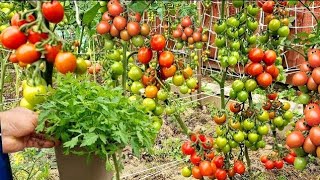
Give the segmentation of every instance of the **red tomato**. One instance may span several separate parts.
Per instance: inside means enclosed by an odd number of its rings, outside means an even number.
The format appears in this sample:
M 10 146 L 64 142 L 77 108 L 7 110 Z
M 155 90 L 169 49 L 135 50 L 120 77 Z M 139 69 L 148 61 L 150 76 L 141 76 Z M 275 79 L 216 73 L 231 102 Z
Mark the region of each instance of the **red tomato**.
M 268 161 L 268 157 L 264 155 L 265 156 L 262 156 L 261 155 L 260 160 L 262 163 L 266 163 Z
M 276 93 L 271 93 L 267 94 L 268 99 L 271 100 L 275 100 L 276 99 L 278 94 Z
M 202 143 L 203 148 L 206 149 L 212 149 L 214 142 L 213 138 L 205 138 L 207 139 L 203 142 Z
M 59 1 L 54 0 L 52 1 L 43 3 L 42 6 L 42 13 L 43 15 L 49 22 L 57 24 L 58 23 L 63 20 L 64 14 L 64 8 Z
M 192 147 L 192 143 L 189 141 L 185 141 L 187 142 L 184 142 L 181 148 L 183 154 L 186 155 L 192 155 L 195 151 L 196 150 Z
M 213 161 L 217 168 L 222 168 L 224 165 L 224 158 L 221 156 L 218 156 L 214 157 Z
M 20 19 L 20 17 L 19 13 L 17 13 L 13 15 L 11 19 L 11 25 L 14 26 L 19 26 L 19 27 L 27 23 L 33 22 L 35 19 L 35 18 L 32 14 L 27 17 L 27 19 Z
M 278 74 L 279 76 L 279 69 L 273 64 L 271 65 L 270 65 L 265 68 L 265 72 L 269 73 L 274 79 L 277 78 Z
M 314 145 L 310 138 L 310 136 L 307 136 L 305 140 L 303 145 L 303 149 L 306 153 L 310 154 L 314 154 L 316 151 L 317 146 Z M 320 138 L 320 133 L 319 136 L 318 138 Z
M 295 74 L 292 79 L 292 84 L 295 86 L 301 86 L 306 85 L 307 81 L 308 81 L 308 77 L 306 73 L 304 72 L 299 72 Z
M 214 152 L 208 152 L 210 153 L 205 153 L 205 157 L 210 160 L 212 160 L 215 156 Z
M 96 29 L 97 33 L 102 35 L 108 33 L 109 33 L 110 29 L 111 29 L 111 25 L 106 21 L 102 21 L 97 24 Z
M 171 77 L 172 77 L 174 76 L 177 69 L 178 68 L 174 65 L 172 65 L 168 68 L 166 67 L 162 67 L 161 70 L 161 74 L 163 75 L 164 79 Z
M 318 89 L 318 85 L 313 79 L 311 75 L 308 79 L 307 84 L 307 88 L 311 91 L 317 91 Z
M 194 166 L 192 169 L 192 174 L 195 179 L 202 179 L 203 177 L 200 171 L 200 168 L 198 166 Z
M 26 64 L 30 64 L 40 59 L 41 53 L 37 51 L 35 45 L 30 43 L 28 43 L 20 46 L 16 51 L 17 60 L 21 62 Z
M 181 22 L 181 26 L 184 27 L 188 27 L 192 25 L 192 22 L 189 16 L 185 16 L 182 20 Z
M 198 140 L 197 134 L 193 133 L 190 135 L 190 139 L 191 141 L 196 143 Z
M 61 44 L 56 45 L 52 45 L 46 44 L 45 47 L 45 57 L 48 62 L 53 63 L 54 63 L 56 57 L 59 52 L 60 52 L 61 48 Z
M 3 30 L 3 31 L 1 34 L 1 42 L 4 47 L 10 49 L 16 49 L 27 42 L 27 37 L 24 33 L 20 31 L 18 26 L 11 26 L 7 28 Z
M 108 11 L 110 15 L 114 17 L 118 16 L 122 13 L 123 13 L 124 10 L 120 3 L 117 1 L 109 1 L 108 6 Z
M 301 131 L 304 132 L 302 131 L 307 131 L 311 128 L 306 124 L 305 119 L 301 118 L 303 119 L 298 120 L 295 125 L 295 130 Z
M 151 38 L 150 44 L 152 49 L 158 51 L 159 51 L 163 50 L 166 44 L 166 40 L 165 40 L 164 36 L 163 36 L 159 34 L 155 35 Z
M 308 57 L 308 61 L 311 67 L 313 68 L 320 67 L 320 53 L 314 53 L 309 56 Z
M 249 75 L 253 76 L 257 76 L 261 74 L 263 71 L 263 66 L 259 63 L 252 63 L 248 66 L 248 70 L 247 70 Z
M 308 52 L 307 56 L 309 57 L 310 56 L 315 53 L 320 53 L 320 50 L 316 49 L 309 49 Z
M 260 86 L 267 88 L 265 87 L 267 87 L 271 85 L 272 83 L 272 76 L 268 73 L 263 73 L 259 75 L 258 74 L 257 81 Z
M 167 67 L 167 68 L 171 66 L 173 64 L 174 60 L 174 56 L 172 52 L 169 51 L 165 51 L 161 53 L 159 57 L 159 65 L 162 67 Z
M 215 175 L 215 176 L 217 179 L 218 180 L 223 180 L 227 179 L 227 172 L 225 170 L 221 169 L 217 169 Z
M 316 67 L 318 68 L 313 69 L 312 73 L 312 77 L 315 82 L 319 85 L 320 83 L 320 67 Z
M 285 161 L 289 164 L 293 164 L 295 159 L 295 156 L 294 156 L 290 154 L 289 154 L 284 158 L 284 162 Z
M 275 51 L 271 50 L 267 50 L 266 52 L 265 50 L 263 61 L 267 64 L 265 65 L 270 65 L 274 63 L 276 60 L 277 56 Z
M 199 168 L 202 176 L 210 176 L 214 175 L 215 172 L 214 171 L 209 161 L 202 161 L 201 163 L 200 161 Z
M 19 62 L 15 53 L 12 53 L 9 58 L 9 61 L 12 63 L 18 63 Z
M 107 21 L 107 22 L 113 19 L 114 18 L 110 16 L 108 12 L 105 12 L 102 16 L 102 21 Z
M 116 16 L 113 20 L 113 24 L 116 28 L 116 29 L 120 31 L 124 29 L 125 29 L 126 25 L 127 27 L 127 22 L 126 18 L 125 18 L 121 16 Z
M 316 126 L 320 124 L 320 110 L 319 106 L 315 105 L 313 106 L 309 104 L 309 106 L 307 106 L 304 112 L 305 114 L 305 120 L 308 125 L 312 127 L 312 126 Z
M 282 169 L 284 164 L 283 160 L 276 160 L 278 161 L 274 161 L 274 164 L 275 168 L 280 169 Z
M 126 25 L 128 26 L 126 27 L 128 32 L 130 36 L 135 36 L 139 34 L 140 34 L 141 28 L 140 30 L 140 26 L 138 22 L 130 22 Z
M 249 51 L 248 58 L 253 62 L 257 62 L 257 63 L 261 61 L 264 57 L 264 53 L 262 49 L 258 48 L 253 48 Z
M 265 13 L 273 13 L 273 11 L 275 3 L 273 0 L 268 0 L 270 1 L 266 1 L 263 5 L 262 8 Z
M 272 160 L 268 160 L 267 163 L 266 161 L 264 165 L 267 170 L 273 169 L 274 167 L 274 162 Z
M 153 54 L 152 50 L 146 47 L 143 47 L 139 49 L 137 57 L 138 61 L 143 64 L 147 64 L 151 61 Z
M 314 126 L 316 127 L 312 127 L 309 134 L 310 139 L 312 143 L 316 146 L 320 146 L 320 127 Z
M 237 173 L 241 175 L 244 174 L 245 170 L 245 165 L 240 161 L 236 161 L 234 164 L 234 169 L 235 173 Z
M 311 69 L 309 63 L 306 61 L 302 63 L 299 68 L 300 70 L 300 71 L 304 72 L 308 72 L 312 70 Z
M 72 53 L 68 52 L 59 52 L 56 57 L 55 60 L 55 66 L 60 73 L 65 74 L 69 72 L 74 72 L 76 68 L 77 64 L 76 62 L 76 58 Z
M 48 38 L 48 33 L 42 33 L 34 32 L 34 31 L 30 29 L 28 32 L 28 41 L 33 44 L 37 44 L 36 43 L 46 39 Z
M 304 142 L 305 139 L 303 135 L 300 131 L 294 131 L 288 135 L 286 139 L 286 145 L 287 145 L 291 148 L 298 148 L 302 146 Z
M 190 156 L 190 160 L 192 164 L 196 165 L 200 165 L 198 164 L 201 162 L 201 158 L 199 155 L 198 156 L 196 152 L 194 153 Z
M 232 102 L 229 104 L 229 108 L 231 112 L 236 113 L 240 112 L 241 106 L 242 105 L 236 102 Z

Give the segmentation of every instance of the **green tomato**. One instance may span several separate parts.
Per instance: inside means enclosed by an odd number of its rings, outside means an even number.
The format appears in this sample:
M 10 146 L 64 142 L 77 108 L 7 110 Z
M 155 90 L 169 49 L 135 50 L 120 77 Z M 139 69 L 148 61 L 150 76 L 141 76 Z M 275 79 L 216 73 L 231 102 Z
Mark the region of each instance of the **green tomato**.
M 229 66 L 228 61 L 228 57 L 227 56 L 223 56 L 220 61 L 221 67 L 225 68 Z
M 148 111 L 152 111 L 156 109 L 156 104 L 154 100 L 150 98 L 146 98 L 142 101 L 144 102 L 142 103 L 146 110 Z
M 256 21 L 249 21 L 251 20 L 247 21 L 247 25 L 248 29 L 254 32 L 258 27 L 258 22 Z
M 248 131 L 254 128 L 255 124 L 254 122 L 249 119 L 247 119 L 241 124 L 243 124 L 243 128 Z
M 227 25 L 232 27 L 237 28 L 238 27 L 240 23 L 238 19 L 234 17 L 229 17 L 227 20 Z
M 112 50 L 114 48 L 114 44 L 113 40 L 107 39 L 104 41 L 104 46 L 105 50 Z
M 179 87 L 179 90 L 181 94 L 186 94 L 190 91 L 189 90 L 188 86 L 184 85 L 183 85 Z
M 229 144 L 231 148 L 235 148 L 239 146 L 239 145 L 236 141 L 232 140 L 229 140 Z
M 216 143 L 220 149 L 222 149 L 226 146 L 228 142 L 226 138 L 224 137 L 220 137 L 220 136 L 216 139 Z
M 261 114 L 258 115 L 258 120 L 259 120 L 263 122 L 265 122 L 269 120 L 269 113 L 268 112 L 264 110 Z
M 235 142 L 240 143 L 244 141 L 245 137 L 244 133 L 241 131 L 239 131 L 233 135 L 233 138 Z
M 227 34 L 229 38 L 234 39 L 238 38 L 239 34 L 237 30 L 230 28 L 227 29 Z
M 238 36 L 242 36 L 245 32 L 245 29 L 242 27 L 241 26 L 238 30 Z
M 250 141 L 246 140 L 244 142 L 245 146 L 249 148 L 253 146 L 251 142 L 250 144 Z
M 164 89 L 160 89 L 157 93 L 157 99 L 163 101 L 164 101 L 168 98 L 168 94 Z
M 259 8 L 250 4 L 250 5 L 247 6 L 247 10 L 250 15 L 255 16 L 259 13 Z
M 128 77 L 133 80 L 136 81 L 140 80 L 143 74 L 142 75 L 142 71 L 138 66 L 135 66 L 131 67 L 131 68 L 128 73 Z
M 278 35 L 281 37 L 288 37 L 289 33 L 290 35 L 290 30 L 288 26 L 284 26 L 280 27 L 277 31 Z
M 240 80 L 235 80 L 232 84 L 232 88 L 235 92 L 239 92 L 242 91 L 245 86 L 245 84 Z
M 236 65 L 238 61 L 236 57 L 232 56 L 228 57 L 228 62 L 227 60 L 228 64 L 229 65 L 232 67 Z
M 225 37 L 218 37 L 220 36 L 216 37 L 215 41 L 215 45 L 219 48 L 225 47 L 226 45 L 226 41 Z
M 307 165 L 307 161 L 305 157 L 296 157 L 294 161 L 294 168 L 298 170 L 302 170 L 301 171 L 305 169 Z
M 26 85 L 23 90 L 23 98 L 32 105 L 40 104 L 41 103 L 45 101 L 45 97 L 47 93 L 47 87 L 44 85 L 32 86 Z
M 256 44 L 257 38 L 257 36 L 255 35 L 251 35 L 253 36 L 249 36 L 247 40 L 249 43 L 250 44 Z
M 293 149 L 294 151 L 298 157 L 304 157 L 308 155 L 304 150 L 303 147 L 298 147 L 300 148 L 295 148 Z
M 132 93 L 136 94 L 140 94 L 140 90 L 144 88 L 144 85 L 139 81 L 134 81 L 131 86 L 130 88 Z
M 248 99 L 249 95 L 247 91 L 240 91 L 239 93 L 238 91 L 237 98 L 240 102 L 244 102 Z
M 87 72 L 87 64 L 83 58 L 78 58 L 76 62 L 77 64 L 75 72 L 77 74 L 83 74 Z
M 284 119 L 290 121 L 293 117 L 294 116 L 292 111 L 289 110 L 287 111 L 283 114 Z
M 245 87 L 246 91 L 251 92 L 255 90 L 257 86 L 257 82 L 253 79 L 248 79 L 245 83 Z
M 218 126 L 216 126 L 215 131 L 218 136 L 221 136 L 226 133 L 226 130 Z
M 274 32 L 275 32 L 280 28 L 281 24 L 280 20 L 276 19 L 272 19 L 269 23 L 268 26 L 269 30 L 273 31 Z
M 265 148 L 266 144 L 266 142 L 262 140 L 261 140 L 257 142 L 256 145 L 258 148 Z
M 157 105 L 153 112 L 155 114 L 153 115 L 159 116 L 163 114 L 164 110 L 164 109 L 161 105 Z
M 261 35 L 260 34 L 259 38 L 258 38 L 260 43 L 263 44 L 267 43 L 269 40 L 269 35 L 266 33 Z
M 232 3 L 234 7 L 239 8 L 243 6 L 244 2 L 243 0 L 233 0 Z
M 237 92 L 236 92 L 232 89 L 230 89 L 229 96 L 231 99 L 235 99 L 237 96 Z
M 219 22 L 215 24 L 214 24 L 213 28 L 216 33 L 219 34 L 223 33 L 227 28 L 227 24 L 225 22 L 221 21 L 222 22 Z
M 187 88 L 194 89 L 197 85 L 197 79 L 193 78 L 190 78 L 186 80 L 186 85 L 189 87 Z
M 241 43 L 238 41 L 234 41 L 230 43 L 230 48 L 235 51 L 238 51 L 240 49 Z
M 282 59 L 279 55 L 276 59 L 275 65 L 278 66 L 278 65 L 282 65 Z
M 219 49 L 218 50 L 218 55 L 224 56 L 222 55 L 227 55 L 228 52 L 226 48 L 221 48 Z
M 174 113 L 175 112 L 175 108 L 172 106 L 167 106 L 165 109 L 165 113 L 168 115 L 170 115 Z
M 299 95 L 297 101 L 297 102 L 301 104 L 305 104 L 305 105 L 309 103 L 311 98 L 310 99 L 310 95 L 308 94 L 302 93 L 304 94 Z
M 123 68 L 123 64 L 120 62 L 114 62 L 111 66 L 111 70 L 113 74 L 118 75 L 122 75 L 123 71 L 124 71 Z
M 181 173 L 183 177 L 190 177 L 192 175 L 192 171 L 190 170 L 188 166 L 186 166 L 182 168 Z
M 232 51 L 230 55 L 236 57 L 238 61 L 240 59 L 240 55 L 239 52 L 235 51 Z
M 248 140 L 251 141 L 249 142 L 253 144 L 257 142 L 259 138 L 259 135 L 255 133 L 249 133 L 248 136 Z
M 195 48 L 198 49 L 202 49 L 203 47 L 203 42 L 196 42 L 195 44 Z
M 176 86 L 180 86 L 184 84 L 185 80 L 183 76 L 184 75 L 178 74 L 174 75 L 174 77 L 172 79 L 173 84 Z
M 282 117 L 280 116 L 276 117 L 273 119 L 273 124 L 277 127 L 279 128 L 280 127 L 284 124 L 284 121 Z
M 119 55 L 121 55 L 119 50 L 114 50 L 113 53 L 111 53 L 107 54 L 107 58 L 115 61 L 121 61 L 121 56 Z
M 142 47 L 144 44 L 144 40 L 143 36 L 139 35 L 135 35 L 137 36 L 133 36 L 131 39 L 132 44 L 136 47 Z
M 226 153 L 230 152 L 231 148 L 229 144 L 227 144 L 222 148 L 222 152 Z
M 240 24 L 242 24 L 247 21 L 247 14 L 246 13 L 242 13 L 239 18 Z
M 152 124 L 153 128 L 157 131 L 160 131 L 162 124 L 160 122 L 156 121 L 155 120 Z
M 257 130 L 260 135 L 267 135 L 269 131 L 269 129 L 267 125 L 263 125 L 259 126 Z
M 176 48 L 177 50 L 181 50 L 183 47 L 183 43 L 181 42 L 177 42 L 176 44 Z

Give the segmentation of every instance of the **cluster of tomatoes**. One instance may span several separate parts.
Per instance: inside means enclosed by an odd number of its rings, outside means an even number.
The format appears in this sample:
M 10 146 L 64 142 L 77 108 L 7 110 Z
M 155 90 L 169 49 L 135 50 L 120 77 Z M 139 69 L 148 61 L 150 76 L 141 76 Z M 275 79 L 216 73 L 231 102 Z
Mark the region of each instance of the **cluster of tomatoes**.
M 101 34 L 101 35 L 105 34 L 109 34 L 113 37 L 118 37 L 125 41 L 133 40 L 131 42 L 137 46 L 142 46 L 144 42 L 144 40 L 142 36 L 146 36 L 149 35 L 150 29 L 150 28 L 147 24 L 143 24 L 140 26 L 139 22 L 141 21 L 141 17 L 140 13 L 135 13 L 134 15 L 130 16 L 131 19 L 128 23 L 128 18 L 124 17 L 126 16 L 121 15 L 124 11 L 125 10 L 118 0 L 112 0 L 108 2 L 107 7 L 108 11 L 103 14 L 102 16 L 102 20 L 97 24 L 96 29 L 97 33 Z
M 208 35 L 206 34 L 202 34 L 202 28 L 198 28 L 197 30 L 192 28 L 193 24 L 193 23 L 190 17 L 188 16 L 187 16 L 182 19 L 181 23 L 177 25 L 176 29 L 172 31 L 172 37 L 176 39 L 177 41 L 176 45 L 176 49 L 178 49 L 179 50 L 183 48 L 185 43 L 187 43 L 188 44 L 190 49 L 193 49 L 194 47 L 197 49 L 202 49 L 203 45 L 203 42 L 207 42 L 208 40 Z
M 301 93 L 298 99 L 300 103 L 304 104 L 308 104 L 311 98 L 310 95 L 313 95 L 313 101 L 318 101 L 316 100 L 320 98 L 317 96 L 320 92 L 320 51 L 317 49 L 310 49 L 307 56 L 308 57 L 308 61 L 303 62 L 299 67 L 300 71 L 294 75 L 292 79 L 292 83 L 294 86 L 298 86 L 302 94 Z
M 307 162 L 306 157 L 304 157 L 308 154 L 320 158 L 320 126 L 319 128 L 320 120 L 320 108 L 318 104 L 316 104 L 312 103 L 307 105 L 304 110 L 304 118 L 301 119 L 296 122 L 294 131 L 293 131 L 287 136 L 286 140 L 286 144 L 289 148 L 294 149 L 301 149 L 299 150 L 303 152 L 298 154 L 299 158 L 297 161 L 303 161 Z M 300 170 L 304 169 L 307 163 L 306 162 L 304 167 L 300 166 L 299 165 L 300 168 L 295 167 Z
M 229 97 L 232 99 L 236 99 L 241 102 L 243 103 L 243 102 L 247 101 L 248 97 L 249 97 L 249 93 L 255 90 L 257 86 L 257 82 L 253 79 L 248 79 L 244 82 L 241 80 L 235 80 L 232 84 L 232 89 L 230 90 Z
M 215 178 L 219 180 L 225 180 L 228 176 L 233 177 L 236 173 L 241 175 L 245 173 L 245 166 L 241 160 L 235 160 L 233 165 L 228 169 L 224 169 L 226 165 L 225 164 L 225 159 L 221 156 L 215 156 L 214 151 L 213 153 L 214 140 L 212 137 L 206 136 L 202 134 L 193 134 L 190 136 L 190 140 L 183 143 L 181 149 L 183 154 L 190 157 L 189 159 L 193 166 L 191 169 L 187 166 L 182 169 L 182 174 L 184 177 L 188 177 L 192 176 L 197 179 L 203 179 L 204 177 Z
M 282 169 L 284 165 L 284 161 L 280 159 L 276 160 L 272 160 L 267 157 L 269 156 L 264 156 L 266 155 L 262 156 L 261 156 L 260 160 L 264 165 L 267 170 L 276 169 Z
M 258 48 L 253 48 L 249 51 L 248 55 L 248 59 L 249 58 L 251 62 L 247 63 L 244 70 L 246 74 L 247 74 L 255 78 L 256 78 L 258 85 L 264 88 L 268 87 L 272 84 L 273 80 L 280 80 L 281 75 L 280 77 L 279 75 L 280 71 L 279 69 L 283 69 L 281 65 L 276 66 L 276 63 L 277 64 L 281 63 L 275 61 L 280 61 L 281 57 L 277 58 L 277 55 L 275 51 L 271 50 L 266 50 L 265 53 L 262 49 Z

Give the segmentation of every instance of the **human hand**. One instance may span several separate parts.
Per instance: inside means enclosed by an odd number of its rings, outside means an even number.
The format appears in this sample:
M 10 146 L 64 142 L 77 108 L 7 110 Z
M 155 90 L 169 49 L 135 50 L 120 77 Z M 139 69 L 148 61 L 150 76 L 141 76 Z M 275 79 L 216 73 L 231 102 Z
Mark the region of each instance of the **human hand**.
M 44 135 L 38 134 L 35 133 L 35 129 L 37 125 L 38 115 L 34 112 L 24 108 L 18 107 L 8 111 L 2 112 L 0 114 L 1 129 L 2 137 L 2 144 L 3 152 L 7 153 L 20 151 L 27 147 L 48 148 L 54 147 L 54 146 L 58 145 L 58 141 L 50 140 L 45 139 Z

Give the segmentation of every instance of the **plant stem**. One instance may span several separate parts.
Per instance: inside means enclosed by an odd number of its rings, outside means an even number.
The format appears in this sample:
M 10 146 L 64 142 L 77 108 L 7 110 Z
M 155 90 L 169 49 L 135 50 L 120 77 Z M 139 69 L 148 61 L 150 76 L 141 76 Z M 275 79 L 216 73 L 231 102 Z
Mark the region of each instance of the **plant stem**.
M 178 122 L 183 131 L 186 135 L 188 135 L 190 131 L 181 118 L 180 115 L 179 115 L 175 113 L 174 116 Z
M 19 66 L 16 64 L 14 64 L 15 71 L 16 77 L 16 83 L 15 81 L 16 87 L 15 85 L 16 89 L 15 87 L 16 97 L 14 98 L 18 99 L 19 97 L 19 89 L 20 85 L 19 87 L 20 83 L 20 77 Z
M 220 3 L 222 3 L 221 10 L 220 19 L 224 19 L 225 7 L 225 3 L 226 5 L 225 0 L 221 0 L 223 1 Z
M 114 153 L 113 155 L 112 153 L 112 158 L 114 163 L 116 174 L 116 180 L 120 180 L 120 174 L 119 165 L 116 155 L 116 153 Z
M 221 105 L 221 109 L 225 109 L 226 105 L 225 100 L 225 91 L 224 86 L 225 88 L 225 83 L 227 71 L 227 69 L 224 70 L 219 86 L 220 84 L 220 91 Z
M 7 65 L 7 63 L 11 53 L 9 53 L 6 58 L 2 61 L 0 63 L 1 63 L 1 67 L 0 82 L 0 111 L 3 111 L 3 95 L 4 87 L 5 73 Z
M 123 61 L 123 68 L 122 81 L 122 85 L 124 93 L 125 95 L 126 93 L 126 89 L 127 73 L 127 67 L 128 61 L 127 56 L 126 52 L 127 54 L 128 43 L 124 41 L 122 42 L 123 50 L 123 58 L 122 63 Z
M 80 53 L 81 52 L 81 48 L 82 42 L 84 31 L 85 26 L 82 26 L 82 28 L 80 34 L 80 39 L 78 49 L 78 53 Z
M 251 163 L 248 152 L 248 149 L 245 145 L 245 153 L 244 151 L 245 155 L 245 156 L 248 168 L 249 174 L 250 177 L 251 175 Z

